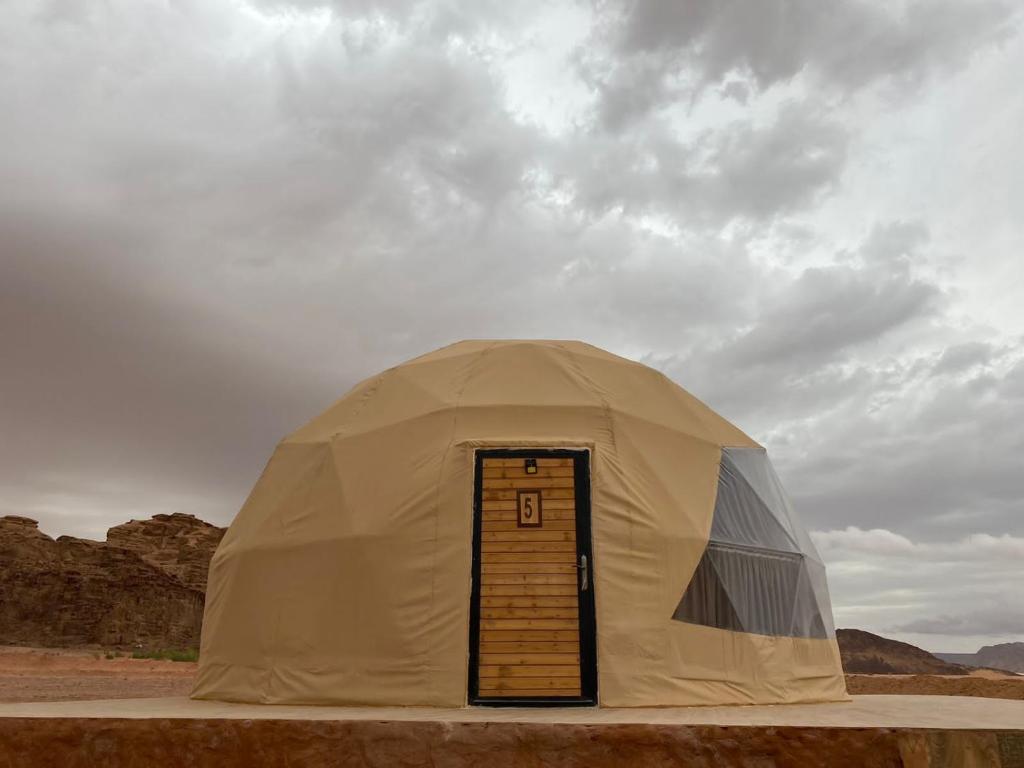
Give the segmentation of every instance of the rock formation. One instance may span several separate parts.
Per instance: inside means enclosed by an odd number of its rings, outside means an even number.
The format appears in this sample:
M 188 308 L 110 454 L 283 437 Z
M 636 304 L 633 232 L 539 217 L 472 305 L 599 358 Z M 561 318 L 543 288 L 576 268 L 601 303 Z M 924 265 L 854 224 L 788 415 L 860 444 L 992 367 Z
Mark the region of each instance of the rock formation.
M 209 564 L 213 553 L 225 533 L 224 529 L 205 522 L 191 515 L 177 513 L 168 515 L 159 514 L 146 521 L 135 520 L 110 528 L 107 533 L 107 544 L 135 552 L 145 561 L 176 578 L 186 586 L 205 594 Z
M 925 651 L 910 644 L 886 638 L 856 629 L 838 629 L 836 633 L 844 671 L 849 674 L 909 674 L 964 675 L 970 670 L 963 666 L 946 662 Z
M 106 543 L 62 536 L 55 540 L 39 531 L 35 520 L 16 516 L 0 517 L 0 643 L 45 646 L 99 645 L 105 647 L 185 648 L 198 647 L 208 563 L 224 531 L 188 515 L 157 515 L 152 521 L 133 521 L 110 530 Z

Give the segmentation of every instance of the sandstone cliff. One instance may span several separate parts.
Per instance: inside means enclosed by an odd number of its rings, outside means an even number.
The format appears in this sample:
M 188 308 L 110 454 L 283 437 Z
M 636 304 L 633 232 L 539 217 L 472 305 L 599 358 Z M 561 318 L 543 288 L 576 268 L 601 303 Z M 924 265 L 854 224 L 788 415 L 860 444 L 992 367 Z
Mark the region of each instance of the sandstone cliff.
M 185 515 L 161 515 L 149 521 L 134 521 L 110 530 L 106 543 L 62 536 L 55 540 L 38 530 L 35 520 L 14 516 L 0 517 L 0 643 L 47 646 L 99 645 L 106 647 L 198 647 L 202 618 L 207 565 L 224 531 Z
M 224 534 L 224 529 L 205 522 L 191 515 L 177 513 L 168 515 L 158 514 L 149 520 L 141 521 L 135 520 L 108 529 L 106 544 L 134 552 L 147 562 L 179 580 L 184 585 L 205 594 L 209 564 L 212 555 Z

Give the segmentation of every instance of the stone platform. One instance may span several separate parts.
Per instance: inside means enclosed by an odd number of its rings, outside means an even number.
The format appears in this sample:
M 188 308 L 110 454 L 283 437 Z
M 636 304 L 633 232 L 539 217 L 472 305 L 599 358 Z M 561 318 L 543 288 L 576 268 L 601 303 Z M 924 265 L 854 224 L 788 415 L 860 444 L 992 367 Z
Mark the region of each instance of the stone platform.
M 476 708 L 458 709 L 271 706 L 194 701 L 183 698 L 0 704 L 0 766 L 311 766 L 406 766 L 511 768 L 515 766 L 653 766 L 743 766 L 749 768 L 780 766 L 901 766 L 909 768 L 965 767 L 1024 768 L 1024 702 L 954 696 L 854 696 L 852 702 L 802 705 L 637 709 L 576 708 L 508 709 Z

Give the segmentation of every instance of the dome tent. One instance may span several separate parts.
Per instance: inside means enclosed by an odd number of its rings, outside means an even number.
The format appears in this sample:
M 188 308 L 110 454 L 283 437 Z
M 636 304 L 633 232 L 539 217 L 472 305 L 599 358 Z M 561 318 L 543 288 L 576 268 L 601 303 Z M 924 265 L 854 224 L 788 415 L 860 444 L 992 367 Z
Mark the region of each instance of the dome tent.
M 469 703 L 561 703 L 637 706 L 826 701 L 846 698 L 823 567 L 811 541 L 798 522 L 761 446 L 657 371 L 576 341 L 465 341 L 420 357 L 370 378 L 279 444 L 211 562 L 195 698 L 274 703 L 459 706 Z

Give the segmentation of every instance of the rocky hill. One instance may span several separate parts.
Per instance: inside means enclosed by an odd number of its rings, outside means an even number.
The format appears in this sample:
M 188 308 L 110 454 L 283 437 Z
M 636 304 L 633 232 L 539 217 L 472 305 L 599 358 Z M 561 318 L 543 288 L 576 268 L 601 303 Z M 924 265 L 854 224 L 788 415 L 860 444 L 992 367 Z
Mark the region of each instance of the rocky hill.
M 912 674 L 963 675 L 969 672 L 969 668 L 944 661 L 925 651 L 912 645 L 882 637 L 865 631 L 854 629 L 838 629 L 836 633 L 844 671 L 849 674 Z
M 971 654 L 957 653 L 953 654 L 943 653 L 937 653 L 936 656 L 946 661 L 957 663 L 990 668 L 1018 673 L 1024 673 L 1024 642 L 1011 642 L 982 647 L 975 653 Z
M 976 654 L 977 665 L 1020 673 L 1024 673 L 1024 642 L 1011 642 L 982 647 Z
M 147 521 L 133 521 L 110 529 L 105 543 L 65 536 L 54 539 L 39 531 L 36 521 L 15 515 L 0 518 L 0 644 L 47 646 L 99 645 L 105 647 L 198 647 L 208 564 L 225 530 L 183 514 L 159 515 Z

